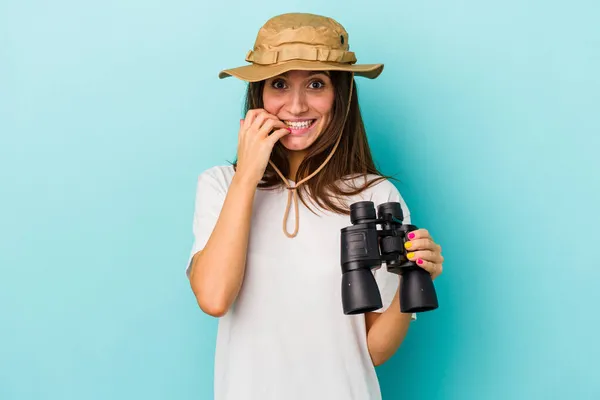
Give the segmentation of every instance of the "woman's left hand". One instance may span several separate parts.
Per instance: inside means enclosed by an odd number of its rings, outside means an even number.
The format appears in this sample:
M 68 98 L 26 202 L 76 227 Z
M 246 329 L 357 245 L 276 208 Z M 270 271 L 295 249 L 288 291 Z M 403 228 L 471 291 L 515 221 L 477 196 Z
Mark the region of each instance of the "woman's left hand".
M 444 258 L 441 253 L 441 246 L 435 243 L 429 232 L 425 229 L 421 228 L 414 231 L 409 232 L 405 246 L 408 252 L 407 257 L 425 270 L 430 273 L 432 280 L 436 278 L 442 273 Z

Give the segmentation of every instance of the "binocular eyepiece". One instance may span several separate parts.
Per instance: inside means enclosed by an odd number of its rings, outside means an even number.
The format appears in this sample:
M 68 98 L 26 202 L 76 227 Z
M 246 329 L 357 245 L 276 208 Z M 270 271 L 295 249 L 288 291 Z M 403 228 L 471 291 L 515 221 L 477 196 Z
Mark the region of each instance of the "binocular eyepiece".
M 351 204 L 351 226 L 341 229 L 342 300 L 344 314 L 349 315 L 374 311 L 382 307 L 381 295 L 371 269 L 379 267 L 384 261 L 388 271 L 402 276 L 400 291 L 400 310 L 404 313 L 416 313 L 438 309 L 437 295 L 430 274 L 406 257 L 405 244 L 409 232 L 418 229 L 415 225 L 403 224 L 403 215 L 400 203 L 390 202 L 379 205 L 376 214 L 374 203 L 370 201 L 362 201 Z M 378 230 L 376 225 L 380 225 L 382 229 Z

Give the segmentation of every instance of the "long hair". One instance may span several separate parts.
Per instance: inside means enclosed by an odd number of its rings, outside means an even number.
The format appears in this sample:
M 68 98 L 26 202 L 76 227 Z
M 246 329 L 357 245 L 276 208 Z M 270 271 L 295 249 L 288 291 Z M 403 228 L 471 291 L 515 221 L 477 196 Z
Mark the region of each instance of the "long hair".
M 356 84 L 352 85 L 353 91 L 347 119 L 344 125 L 344 119 L 349 97 L 351 73 L 331 71 L 330 76 L 335 93 L 331 119 L 317 139 L 310 147 L 299 167 L 294 182 L 298 181 L 309 175 L 319 167 L 331 152 L 339 135 L 342 135 L 339 145 L 332 157 L 320 172 L 301 185 L 298 190 L 299 199 L 310 209 L 305 200 L 306 193 L 310 193 L 310 199 L 323 209 L 346 215 L 350 213 L 348 205 L 344 203 L 344 197 L 355 195 L 382 180 L 389 178 L 379 172 L 373 161 L 359 105 Z M 263 108 L 263 92 L 265 81 L 248 83 L 244 109 L 244 115 L 249 109 Z M 287 156 L 287 149 L 278 141 L 273 149 L 270 159 L 285 177 L 289 176 L 290 169 Z M 283 182 L 272 166 L 268 164 L 258 188 L 273 189 L 282 187 Z M 365 177 L 369 174 L 377 175 L 374 179 L 368 180 L 354 179 L 358 177 Z M 345 181 L 347 189 L 343 189 L 339 183 Z M 233 165 L 237 169 L 237 157 Z M 363 185 L 358 185 L 357 181 L 363 181 Z

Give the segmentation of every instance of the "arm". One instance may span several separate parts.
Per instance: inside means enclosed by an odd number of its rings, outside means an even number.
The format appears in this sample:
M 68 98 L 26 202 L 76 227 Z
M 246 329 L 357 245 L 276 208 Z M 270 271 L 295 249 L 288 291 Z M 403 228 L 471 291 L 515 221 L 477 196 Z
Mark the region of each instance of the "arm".
M 190 283 L 200 308 L 210 316 L 221 317 L 225 314 L 238 296 L 244 277 L 250 227 L 255 193 L 258 185 L 263 176 L 266 166 L 275 143 L 284 136 L 290 133 L 290 129 L 281 120 L 262 109 L 248 110 L 245 119 L 240 120 L 240 130 L 238 134 L 238 163 L 236 172 L 224 198 L 220 212 L 209 237 L 203 249 L 195 254 L 191 261 Z
M 406 336 L 412 317 L 412 313 L 402 313 L 399 308 L 400 280 L 390 307 L 380 314 L 373 312 L 365 314 L 368 348 L 374 365 L 381 365 L 395 353 Z M 409 236 L 410 244 L 405 244 L 406 248 L 411 250 L 407 255 L 409 260 L 414 261 L 422 268 L 427 271 L 434 281 L 442 273 L 444 258 L 441 253 L 441 246 L 434 242 L 429 232 L 422 228 L 412 232 Z
M 190 276 L 190 284 L 200 308 L 206 313 L 212 316 L 219 317 L 224 315 L 236 298 L 240 290 L 244 275 L 252 209 L 256 187 L 253 181 L 243 179 L 236 173 L 230 186 L 214 229 L 203 250 L 196 253 L 193 257 Z
M 406 336 L 412 317 L 412 313 L 402 313 L 399 309 L 399 286 L 391 305 L 383 313 L 369 312 L 365 314 L 365 318 L 367 329 L 367 343 L 369 352 L 372 360 L 375 366 L 379 366 L 385 362 L 395 353 Z

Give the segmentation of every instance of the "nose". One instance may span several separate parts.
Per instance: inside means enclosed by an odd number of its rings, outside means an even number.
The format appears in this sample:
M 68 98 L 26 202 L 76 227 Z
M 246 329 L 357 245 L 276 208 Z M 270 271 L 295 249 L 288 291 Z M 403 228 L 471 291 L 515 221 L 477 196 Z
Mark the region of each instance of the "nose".
M 289 106 L 289 112 L 294 115 L 300 115 L 308 111 L 308 107 L 307 98 L 305 91 L 300 88 L 299 89 L 292 91 L 290 95 Z

